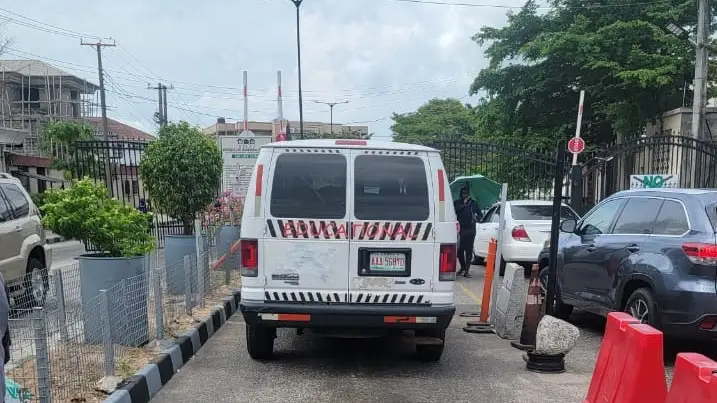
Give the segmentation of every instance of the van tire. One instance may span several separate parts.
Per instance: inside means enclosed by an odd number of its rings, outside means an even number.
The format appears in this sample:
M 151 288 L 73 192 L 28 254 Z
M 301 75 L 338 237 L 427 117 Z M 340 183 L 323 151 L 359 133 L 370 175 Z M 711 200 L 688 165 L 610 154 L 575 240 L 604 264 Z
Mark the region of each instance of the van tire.
M 273 355 L 274 340 L 276 336 L 276 330 L 265 326 L 252 325 L 246 324 L 246 335 L 247 349 L 249 354 L 252 359 L 259 360 L 270 359 Z
M 440 330 L 429 330 L 417 331 L 414 333 L 418 336 L 432 337 L 441 339 L 442 341 L 441 345 L 425 344 L 416 344 L 416 355 L 419 360 L 425 362 L 435 362 L 440 360 L 444 351 L 445 341 L 445 329 Z

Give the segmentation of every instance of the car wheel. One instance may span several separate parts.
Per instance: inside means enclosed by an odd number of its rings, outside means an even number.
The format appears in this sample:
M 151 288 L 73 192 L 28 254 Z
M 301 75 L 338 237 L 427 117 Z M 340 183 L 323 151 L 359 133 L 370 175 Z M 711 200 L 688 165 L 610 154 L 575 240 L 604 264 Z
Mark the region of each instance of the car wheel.
M 561 301 L 558 288 L 556 283 L 554 302 L 553 305 L 553 316 L 560 319 L 565 320 L 569 319 L 573 311 L 573 306 L 565 304 Z M 547 293 L 548 278 L 549 272 L 549 267 L 544 267 L 539 274 L 539 278 L 541 295 L 546 299 Z
M 246 324 L 246 339 L 248 352 L 251 358 L 259 360 L 272 358 L 273 352 L 274 340 L 276 336 L 276 329 L 263 326 L 252 325 Z
M 485 259 L 474 254 L 473 256 L 472 265 L 484 265 L 485 261 Z
M 429 362 L 435 362 L 440 360 L 444 351 L 445 341 L 445 330 L 426 330 L 415 332 L 417 336 L 431 337 L 440 339 L 442 342 L 439 344 L 416 344 L 416 356 L 420 361 Z
M 625 305 L 624 311 L 637 319 L 644 324 L 654 325 L 656 322 L 656 303 L 651 290 L 647 288 L 639 288 L 631 294 Z
M 31 309 L 34 307 L 42 307 L 44 305 L 49 287 L 49 280 L 48 271 L 40 261 L 34 258 L 30 258 L 27 265 L 26 274 L 23 283 L 23 290 L 24 296 L 19 304 L 17 304 L 19 309 Z

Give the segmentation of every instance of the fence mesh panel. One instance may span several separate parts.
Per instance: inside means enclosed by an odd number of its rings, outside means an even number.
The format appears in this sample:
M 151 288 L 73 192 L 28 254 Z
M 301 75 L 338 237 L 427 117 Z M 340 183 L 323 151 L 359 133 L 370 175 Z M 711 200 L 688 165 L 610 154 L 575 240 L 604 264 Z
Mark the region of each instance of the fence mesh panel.
M 140 274 L 124 279 L 93 297 L 83 300 L 82 295 L 79 263 L 34 273 L 34 279 L 30 276 L 6 280 L 9 290 L 11 309 L 10 330 L 11 338 L 10 361 L 5 367 L 7 377 L 20 387 L 9 392 L 20 394 L 21 401 L 36 402 L 101 402 L 107 394 L 95 389 L 115 386 L 117 381 L 133 374 L 140 369 L 160 351 L 158 337 L 166 341 L 186 333 L 240 284 L 239 268 L 213 267 L 218 256 L 211 240 L 201 252 L 188 255 L 188 266 L 183 262 L 167 268 L 157 252 L 145 260 L 145 270 Z

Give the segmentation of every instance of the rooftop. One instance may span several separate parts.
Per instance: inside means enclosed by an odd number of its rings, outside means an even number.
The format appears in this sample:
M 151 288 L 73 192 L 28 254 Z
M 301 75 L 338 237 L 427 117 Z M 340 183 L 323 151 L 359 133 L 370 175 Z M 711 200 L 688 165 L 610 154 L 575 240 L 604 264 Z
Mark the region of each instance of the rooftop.
M 94 91 L 98 89 L 97 85 L 73 74 L 67 72 L 45 62 L 37 60 L 0 60 L 0 74 L 5 73 L 15 73 L 26 77 L 39 76 L 60 77 L 64 77 L 77 80 L 86 83 L 89 91 Z
M 116 135 L 119 139 L 124 140 L 151 141 L 157 139 L 150 134 L 118 121 L 108 118 L 108 130 L 111 135 Z M 102 132 L 102 118 L 98 117 L 89 117 L 85 120 L 94 128 L 96 132 Z
M 309 140 L 296 140 L 270 143 L 263 147 L 282 148 L 347 148 L 400 151 L 431 152 L 439 152 L 436 149 L 420 145 L 395 142 L 391 142 L 371 140 L 358 140 L 354 139 L 350 140 L 315 139 Z

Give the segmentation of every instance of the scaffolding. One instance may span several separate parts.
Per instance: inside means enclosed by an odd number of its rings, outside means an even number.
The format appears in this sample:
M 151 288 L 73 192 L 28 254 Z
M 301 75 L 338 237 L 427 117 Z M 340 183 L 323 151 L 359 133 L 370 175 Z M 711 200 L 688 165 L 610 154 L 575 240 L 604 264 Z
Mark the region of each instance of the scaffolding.
M 43 62 L 34 60 L 0 60 L 0 121 L 3 128 L 24 130 L 27 134 L 21 149 L 13 152 L 31 156 L 45 157 L 41 147 L 41 133 L 48 124 L 58 120 L 80 121 L 88 117 L 95 116 L 97 109 L 96 95 L 97 85 L 67 73 Z

